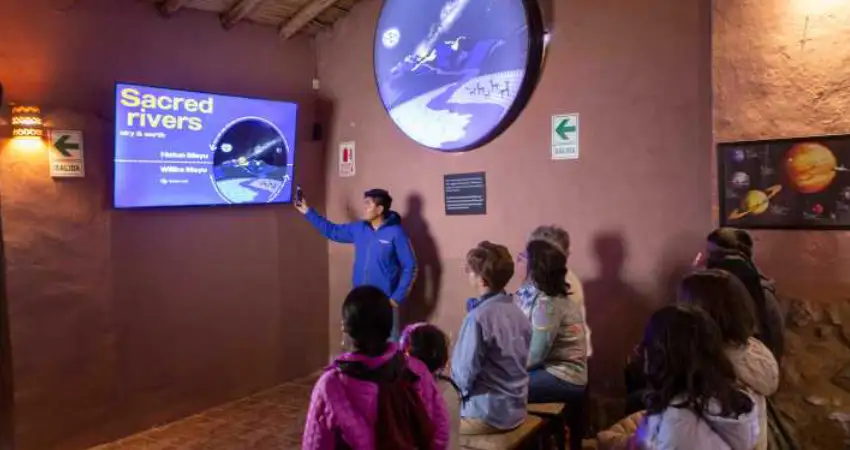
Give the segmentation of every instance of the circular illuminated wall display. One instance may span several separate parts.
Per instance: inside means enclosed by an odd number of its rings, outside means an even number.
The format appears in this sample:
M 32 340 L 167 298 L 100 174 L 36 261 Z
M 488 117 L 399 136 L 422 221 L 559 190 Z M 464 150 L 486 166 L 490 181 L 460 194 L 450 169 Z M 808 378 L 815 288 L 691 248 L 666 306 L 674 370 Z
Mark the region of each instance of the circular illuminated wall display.
M 374 70 L 380 98 L 394 123 L 409 137 L 424 146 L 444 152 L 456 152 L 474 149 L 495 138 L 514 120 L 525 105 L 537 81 L 543 56 L 543 29 L 540 8 L 535 0 L 384 0 L 374 39 Z
M 289 146 L 282 132 L 271 121 L 258 117 L 245 117 L 236 120 L 225 126 L 215 139 L 211 147 L 213 154 L 213 168 L 211 179 L 216 190 L 220 197 L 229 203 L 261 203 L 272 202 L 276 199 L 290 179 L 290 170 L 288 163 Z

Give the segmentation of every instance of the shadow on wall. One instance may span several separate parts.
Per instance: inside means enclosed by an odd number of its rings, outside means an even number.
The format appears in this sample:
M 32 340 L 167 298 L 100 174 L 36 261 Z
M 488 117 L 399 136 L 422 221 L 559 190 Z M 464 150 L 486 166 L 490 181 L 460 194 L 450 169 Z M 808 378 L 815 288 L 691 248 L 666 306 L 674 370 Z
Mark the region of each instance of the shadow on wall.
M 593 383 L 595 390 L 603 394 L 618 394 L 622 392 L 623 377 L 622 372 L 627 357 L 633 347 L 638 343 L 645 325 L 652 312 L 649 299 L 623 280 L 623 270 L 627 257 L 625 241 L 620 233 L 598 233 L 594 239 L 594 250 L 598 260 L 599 270 L 596 278 L 584 283 L 588 324 L 592 330 L 593 356 L 590 360 L 590 374 L 592 380 L 605 380 L 600 383 Z
M 402 219 L 403 226 L 408 235 L 417 258 L 418 274 L 411 291 L 400 312 L 402 323 L 407 324 L 430 320 L 438 304 L 438 299 L 442 284 L 442 275 L 443 269 L 438 248 L 429 228 L 428 222 L 423 218 L 423 197 L 415 192 L 407 198 L 406 211 Z
M 661 278 L 659 282 L 662 289 L 656 303 L 659 307 L 663 304 L 674 302 L 676 298 L 678 287 L 683 277 L 694 270 L 694 263 L 697 253 L 701 251 L 705 254 L 703 237 L 694 233 L 679 233 L 669 240 L 660 262 L 661 272 Z

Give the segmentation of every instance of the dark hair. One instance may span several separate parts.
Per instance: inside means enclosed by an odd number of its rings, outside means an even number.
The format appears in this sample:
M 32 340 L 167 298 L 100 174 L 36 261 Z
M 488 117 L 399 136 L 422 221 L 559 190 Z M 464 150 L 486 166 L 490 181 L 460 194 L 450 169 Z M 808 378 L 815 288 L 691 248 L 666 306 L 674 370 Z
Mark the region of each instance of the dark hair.
M 449 344 L 447 336 L 440 329 L 434 325 L 423 323 L 417 323 L 409 326 L 405 329 L 402 338 L 402 346 L 407 353 L 423 362 L 432 373 L 436 372 L 445 368 L 448 362 L 449 354 Z
M 364 198 L 368 198 L 372 199 L 377 206 L 381 206 L 383 209 L 382 215 L 385 217 L 390 213 L 393 200 L 388 191 L 381 189 L 369 189 L 364 194 Z
M 752 259 L 753 255 L 754 248 L 754 244 L 753 240 L 751 236 L 747 231 L 740 229 L 735 229 L 735 235 L 736 235 L 740 250 L 747 258 Z
M 538 240 L 531 240 L 526 247 L 527 261 L 527 277 L 541 291 L 551 297 L 566 297 L 569 292 L 569 286 L 566 281 L 567 269 L 567 261 L 566 256 L 561 250 L 550 243 Z
M 499 292 L 504 290 L 514 273 L 514 262 L 508 249 L 504 246 L 487 241 L 483 241 L 476 247 L 468 252 L 466 259 L 467 267 L 475 274 L 481 277 L 484 281 L 487 287 L 494 292 Z
M 342 314 L 343 326 L 346 333 L 352 339 L 355 351 L 371 356 L 377 356 L 384 352 L 393 327 L 393 308 L 388 297 L 379 289 L 373 286 L 362 286 L 353 289 L 347 296 L 342 305 Z
M 768 312 L 766 300 L 761 282 L 762 277 L 751 261 L 742 256 L 728 255 L 720 258 L 708 258 L 706 267 L 710 269 L 718 269 L 726 271 L 741 281 L 748 292 L 753 304 L 758 327 L 757 331 L 762 341 L 772 349 L 776 339 L 781 338 L 782 330 L 774 330 L 769 328 L 771 323 Z
M 665 307 L 653 314 L 645 330 L 642 345 L 646 356 L 645 369 L 649 388 L 645 399 L 648 414 L 659 414 L 669 407 L 682 407 L 690 409 L 699 416 L 707 411 L 709 402 L 716 401 L 720 407 L 720 415 L 724 417 L 735 417 L 753 411 L 754 404 L 749 396 L 735 387 L 736 377 L 732 364 L 724 353 L 724 347 L 718 327 L 708 315 L 696 305 L 678 304 Z
M 725 227 L 714 229 L 707 237 L 706 241 L 714 247 L 710 253 L 720 253 L 714 256 L 715 258 L 724 256 L 728 254 L 739 254 L 748 259 L 752 259 L 753 249 L 753 241 L 751 236 L 744 230 Z
M 678 292 L 678 301 L 695 304 L 705 310 L 718 326 L 724 342 L 736 345 L 745 345 L 749 339 L 755 334 L 756 328 L 753 300 L 742 282 L 733 275 L 723 270 L 711 269 L 693 273 L 684 277 L 680 284 Z

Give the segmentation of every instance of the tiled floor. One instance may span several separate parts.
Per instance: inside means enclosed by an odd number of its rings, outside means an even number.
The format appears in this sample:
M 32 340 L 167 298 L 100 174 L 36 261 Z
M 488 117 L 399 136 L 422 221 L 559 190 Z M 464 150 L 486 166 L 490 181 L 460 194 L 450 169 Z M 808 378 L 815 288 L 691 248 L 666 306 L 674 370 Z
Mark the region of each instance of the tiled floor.
M 202 413 L 116 442 L 96 447 L 89 450 L 127 450 L 131 449 L 160 450 L 292 450 L 300 448 L 301 437 L 314 377 L 280 386 L 230 404 L 224 405 Z
M 309 377 L 304 379 L 285 384 L 261 393 L 143 433 L 115 442 L 95 447 L 90 450 L 296 450 L 300 448 L 303 426 L 315 377 Z M 586 449 L 595 449 L 595 443 L 588 441 L 584 444 Z

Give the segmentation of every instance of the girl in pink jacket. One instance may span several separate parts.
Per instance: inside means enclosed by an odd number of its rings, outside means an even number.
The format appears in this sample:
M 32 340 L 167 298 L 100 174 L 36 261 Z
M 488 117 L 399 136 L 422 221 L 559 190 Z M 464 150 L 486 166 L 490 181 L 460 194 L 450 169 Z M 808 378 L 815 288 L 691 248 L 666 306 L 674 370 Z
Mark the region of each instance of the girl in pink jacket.
M 302 450 L 333 450 L 340 449 L 363 450 L 445 450 L 449 440 L 449 419 L 443 399 L 428 368 L 417 359 L 405 356 L 396 344 L 388 343 L 393 324 L 393 307 L 385 294 L 375 287 L 364 286 L 353 289 L 343 303 L 342 314 L 344 331 L 352 342 L 355 351 L 341 355 L 321 376 L 313 391 L 302 442 Z

